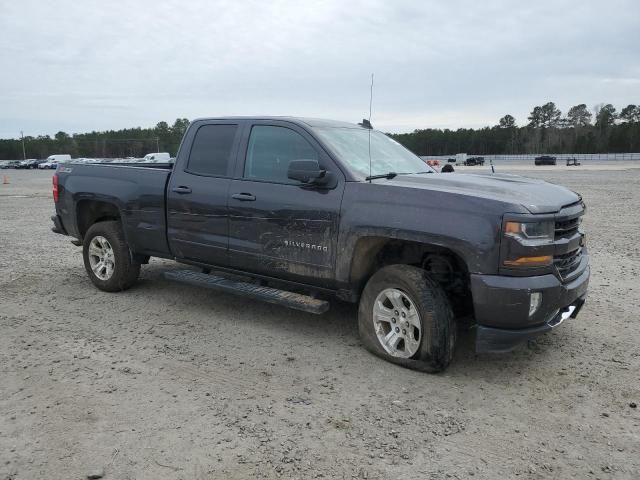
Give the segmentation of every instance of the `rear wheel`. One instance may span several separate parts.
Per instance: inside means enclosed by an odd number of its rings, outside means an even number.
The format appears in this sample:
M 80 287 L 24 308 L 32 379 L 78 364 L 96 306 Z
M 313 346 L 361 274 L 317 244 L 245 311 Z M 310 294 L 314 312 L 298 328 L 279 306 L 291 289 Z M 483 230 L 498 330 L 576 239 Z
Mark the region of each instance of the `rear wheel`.
M 391 362 L 410 368 L 430 372 L 443 371 L 451 361 L 456 341 L 456 324 L 450 304 L 442 288 L 422 269 L 406 265 L 392 265 L 381 269 L 372 276 L 365 288 L 360 301 L 359 314 L 359 332 L 365 347 L 375 354 Z
M 94 224 L 88 229 L 83 242 L 83 256 L 85 268 L 93 284 L 101 290 L 112 292 L 128 289 L 135 283 L 139 275 L 140 263 L 133 261 L 129 248 L 124 238 L 121 225 L 118 221 L 105 221 Z

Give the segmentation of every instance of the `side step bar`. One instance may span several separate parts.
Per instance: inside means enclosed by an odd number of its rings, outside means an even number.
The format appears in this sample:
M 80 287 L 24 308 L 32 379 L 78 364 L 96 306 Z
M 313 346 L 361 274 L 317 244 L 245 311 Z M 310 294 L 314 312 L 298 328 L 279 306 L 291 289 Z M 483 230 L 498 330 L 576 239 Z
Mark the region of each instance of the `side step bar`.
M 234 281 L 223 277 L 190 270 L 166 271 L 164 275 L 167 279 L 195 286 L 202 287 L 234 294 L 274 304 L 279 304 L 294 309 L 316 314 L 325 313 L 329 308 L 329 302 L 304 295 L 273 288 L 260 286 L 245 282 Z

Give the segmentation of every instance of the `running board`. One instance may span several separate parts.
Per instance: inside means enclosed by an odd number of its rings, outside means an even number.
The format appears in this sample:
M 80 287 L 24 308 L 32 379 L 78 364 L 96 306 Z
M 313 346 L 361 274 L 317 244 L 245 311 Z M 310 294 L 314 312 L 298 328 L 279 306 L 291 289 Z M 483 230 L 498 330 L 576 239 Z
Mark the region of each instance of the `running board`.
M 166 271 L 164 275 L 166 279 L 175 281 L 195 286 L 202 287 L 234 294 L 273 304 L 279 304 L 290 308 L 315 314 L 325 313 L 329 308 L 329 302 L 304 295 L 273 288 L 260 286 L 250 283 L 231 280 L 223 277 L 190 270 Z

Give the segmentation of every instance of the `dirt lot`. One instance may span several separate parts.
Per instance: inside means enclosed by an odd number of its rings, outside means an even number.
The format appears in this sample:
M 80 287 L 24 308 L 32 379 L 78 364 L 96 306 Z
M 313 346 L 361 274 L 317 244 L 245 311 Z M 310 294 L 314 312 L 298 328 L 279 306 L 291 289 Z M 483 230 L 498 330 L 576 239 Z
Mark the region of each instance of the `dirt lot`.
M 50 233 L 50 171 L 4 171 L 11 184 L 0 184 L 0 479 L 81 479 L 96 471 L 108 479 L 311 478 L 559 478 L 640 478 L 640 394 L 640 243 L 640 169 L 558 169 L 521 170 L 517 173 L 541 177 L 581 191 L 589 207 L 585 223 L 592 256 L 592 280 L 589 301 L 578 318 L 536 341 L 505 355 L 474 355 L 472 332 L 463 332 L 454 362 L 444 375 L 430 375 L 403 369 L 371 356 L 358 343 L 355 306 L 334 303 L 329 313 L 319 317 L 165 281 L 162 272 L 181 267 L 171 262 L 154 260 L 143 269 L 139 285 L 119 295 L 97 291 L 85 276 L 80 251 L 67 238 Z

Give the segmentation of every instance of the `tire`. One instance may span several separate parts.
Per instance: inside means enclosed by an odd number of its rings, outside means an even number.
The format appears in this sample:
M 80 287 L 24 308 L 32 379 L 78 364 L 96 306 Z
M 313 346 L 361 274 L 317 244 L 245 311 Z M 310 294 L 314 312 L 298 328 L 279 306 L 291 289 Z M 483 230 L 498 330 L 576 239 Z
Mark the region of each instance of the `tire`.
M 391 265 L 381 269 L 372 276 L 366 285 L 360 300 L 358 318 L 360 338 L 366 348 L 376 355 L 386 360 L 404 367 L 431 373 L 443 371 L 451 362 L 457 338 L 457 327 L 451 306 L 442 288 L 421 269 L 407 265 Z M 386 322 L 374 323 L 374 318 L 382 318 L 374 313 L 375 300 L 386 299 L 389 292 L 395 295 L 397 290 L 403 293 L 402 299 L 410 302 L 412 307 L 399 313 L 408 315 L 403 319 L 394 319 L 398 314 L 392 304 L 393 318 L 400 329 L 398 335 L 406 333 L 399 324 L 406 325 L 408 330 L 412 327 L 409 318 L 415 323 L 415 315 L 409 312 L 417 312 L 420 325 L 420 335 L 410 334 L 404 335 L 402 341 L 405 351 L 394 350 L 394 354 L 389 353 L 382 344 L 378 334 L 387 333 L 381 326 L 386 328 Z
M 125 240 L 120 221 L 104 221 L 93 224 L 88 230 L 83 240 L 83 257 L 85 268 L 92 283 L 101 290 L 109 292 L 115 292 L 128 289 L 136 282 L 140 271 L 140 263 L 133 261 L 129 248 Z M 102 263 L 110 267 L 100 268 L 97 272 L 93 269 L 99 266 L 95 262 L 101 258 L 90 253 L 110 252 L 101 257 L 106 260 Z M 110 248 L 98 248 L 99 246 L 106 247 L 107 244 Z

